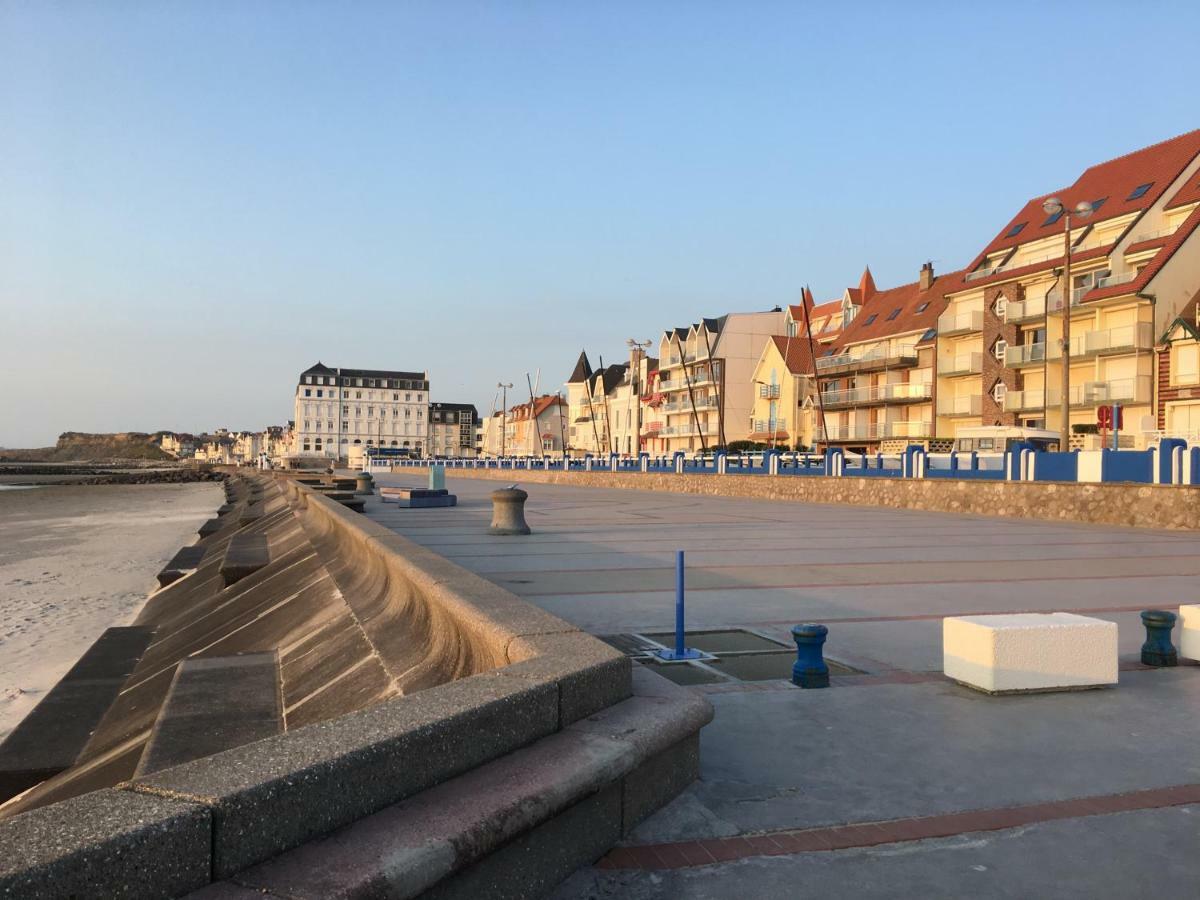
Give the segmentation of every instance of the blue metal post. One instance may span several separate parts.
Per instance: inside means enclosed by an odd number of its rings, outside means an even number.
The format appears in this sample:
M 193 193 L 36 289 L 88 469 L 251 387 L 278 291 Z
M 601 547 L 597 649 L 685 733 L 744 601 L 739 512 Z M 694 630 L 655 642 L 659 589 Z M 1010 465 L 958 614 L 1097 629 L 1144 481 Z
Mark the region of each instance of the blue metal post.
M 674 650 L 665 650 L 659 651 L 658 656 L 665 660 L 681 660 L 696 659 L 701 656 L 700 651 L 685 647 L 685 626 L 684 551 L 679 549 L 676 553 L 676 564 L 675 645 Z

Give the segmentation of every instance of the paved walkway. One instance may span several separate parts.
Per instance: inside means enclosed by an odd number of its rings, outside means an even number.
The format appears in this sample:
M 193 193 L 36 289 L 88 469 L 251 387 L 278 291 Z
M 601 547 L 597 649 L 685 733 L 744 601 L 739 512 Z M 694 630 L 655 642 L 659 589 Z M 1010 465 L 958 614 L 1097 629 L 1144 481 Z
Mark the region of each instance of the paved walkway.
M 673 550 L 687 551 L 689 627 L 741 627 L 787 643 L 790 625 L 807 620 L 829 624 L 828 655 L 863 671 L 835 678 L 829 691 L 801 691 L 783 680 L 705 685 L 717 718 L 702 734 L 702 778 L 676 801 L 641 825 L 629 843 L 567 881 L 557 896 L 709 897 L 750 896 L 1119 896 L 1134 892 L 1149 876 L 1167 893 L 1192 894 L 1200 871 L 1200 667 L 1148 671 L 1135 661 L 1143 635 L 1136 611 L 1192 600 L 1200 563 L 1200 535 L 903 511 L 533 485 L 526 515 L 535 534 L 520 539 L 487 536 L 492 482 L 450 479 L 461 506 L 450 510 L 404 510 L 372 503 L 370 516 L 593 633 L 663 631 L 673 623 Z M 947 614 L 1070 609 L 1119 623 L 1122 683 L 1114 690 L 991 699 L 941 678 L 941 618 Z M 380 476 L 381 484 L 417 483 L 412 477 Z

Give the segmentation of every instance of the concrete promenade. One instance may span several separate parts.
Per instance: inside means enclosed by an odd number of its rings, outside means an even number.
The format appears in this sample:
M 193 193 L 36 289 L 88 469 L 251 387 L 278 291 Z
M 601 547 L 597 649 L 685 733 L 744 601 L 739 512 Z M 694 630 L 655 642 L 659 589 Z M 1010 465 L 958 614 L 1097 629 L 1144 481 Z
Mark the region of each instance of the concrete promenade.
M 702 732 L 701 780 L 639 828 L 630 842 L 563 884 L 558 897 L 772 896 L 1097 897 L 1133 895 L 1150 878 L 1164 894 L 1190 895 L 1200 874 L 1200 666 L 1146 671 L 1136 660 L 1143 635 L 1137 611 L 1194 601 L 1200 537 L 1190 532 L 1139 530 L 972 516 L 531 484 L 527 517 L 534 534 L 523 539 L 487 536 L 493 482 L 449 477 L 460 506 L 445 510 L 406 510 L 370 501 L 370 517 L 591 632 L 602 635 L 664 631 L 673 623 L 673 550 L 687 550 L 689 628 L 737 628 L 790 645 L 789 627 L 804 620 L 829 625 L 828 657 L 855 669 L 834 676 L 830 691 L 800 691 L 781 678 L 696 684 L 716 706 L 715 722 Z M 1026 611 L 1077 611 L 1119 624 L 1122 681 L 1116 689 L 992 699 L 957 686 L 941 677 L 941 618 L 947 614 Z M 381 485 L 421 484 L 419 475 L 376 476 Z

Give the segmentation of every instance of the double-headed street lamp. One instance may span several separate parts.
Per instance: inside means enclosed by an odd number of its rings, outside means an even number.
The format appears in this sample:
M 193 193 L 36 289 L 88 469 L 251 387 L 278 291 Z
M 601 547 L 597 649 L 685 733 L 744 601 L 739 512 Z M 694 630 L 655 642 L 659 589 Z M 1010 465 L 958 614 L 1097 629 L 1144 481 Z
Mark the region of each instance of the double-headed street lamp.
M 1080 201 L 1072 211 L 1067 209 L 1058 197 L 1050 197 L 1043 202 L 1043 210 L 1050 216 L 1061 216 L 1064 221 L 1064 278 L 1062 292 L 1063 318 L 1061 346 L 1062 384 L 1061 409 L 1060 452 L 1067 452 L 1069 448 L 1070 425 L 1069 421 L 1070 399 L 1070 320 L 1072 295 L 1071 278 L 1071 264 L 1072 256 L 1071 227 L 1072 213 L 1080 218 L 1087 218 L 1094 210 L 1093 205 L 1086 201 Z M 1048 385 L 1044 385 L 1044 391 L 1048 399 Z

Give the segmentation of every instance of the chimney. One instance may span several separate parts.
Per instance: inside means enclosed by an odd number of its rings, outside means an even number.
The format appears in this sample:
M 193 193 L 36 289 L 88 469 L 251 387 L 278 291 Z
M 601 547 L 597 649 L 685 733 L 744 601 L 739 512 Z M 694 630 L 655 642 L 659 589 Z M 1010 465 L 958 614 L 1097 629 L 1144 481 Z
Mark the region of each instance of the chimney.
M 920 271 L 920 275 L 919 279 L 921 292 L 929 290 L 933 283 L 934 279 L 934 273 L 932 261 L 924 263 Z

